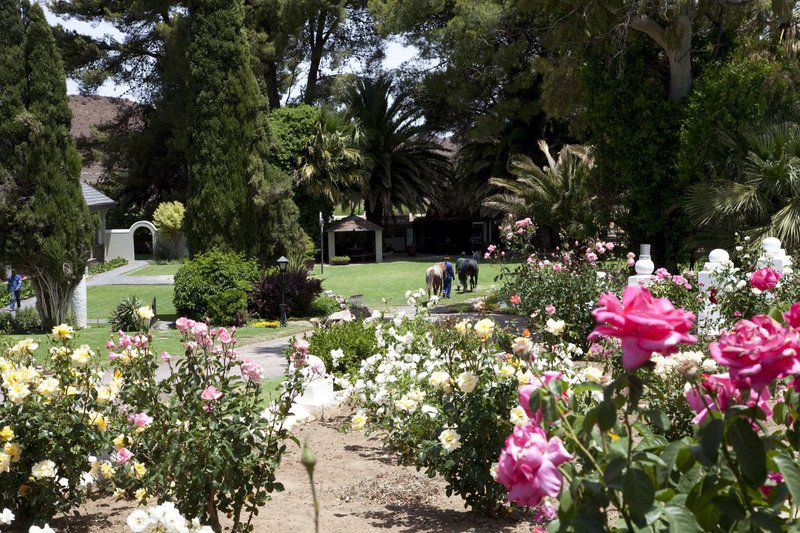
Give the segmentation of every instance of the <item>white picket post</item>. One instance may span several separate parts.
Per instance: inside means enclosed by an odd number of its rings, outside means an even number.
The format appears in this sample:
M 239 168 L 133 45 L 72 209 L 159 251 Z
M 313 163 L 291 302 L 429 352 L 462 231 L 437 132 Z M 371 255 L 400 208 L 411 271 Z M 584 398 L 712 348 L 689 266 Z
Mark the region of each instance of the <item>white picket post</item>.
M 646 287 L 652 284 L 655 277 L 653 274 L 655 266 L 651 259 L 650 252 L 650 244 L 641 244 L 639 257 L 635 264 L 636 275 L 629 276 L 628 281 L 628 286 L 642 286 Z

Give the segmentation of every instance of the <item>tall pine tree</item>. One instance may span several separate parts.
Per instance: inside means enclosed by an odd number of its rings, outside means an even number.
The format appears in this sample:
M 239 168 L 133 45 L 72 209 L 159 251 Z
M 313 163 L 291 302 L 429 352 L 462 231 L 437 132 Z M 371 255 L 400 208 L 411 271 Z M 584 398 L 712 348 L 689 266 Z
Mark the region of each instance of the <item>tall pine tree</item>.
M 291 198 L 291 182 L 286 175 L 268 164 L 269 140 L 266 118 L 267 104 L 261 94 L 252 70 L 249 46 L 244 29 L 244 12 L 242 0 L 191 0 L 189 4 L 188 81 L 188 152 L 189 174 L 186 222 L 187 238 L 192 255 L 214 248 L 227 249 L 248 254 L 266 262 L 287 251 L 287 246 L 303 245 L 302 232 L 297 223 L 298 211 Z
M 49 25 L 40 6 L 9 0 L 3 0 L 4 26 L 24 30 L 22 54 L 13 46 L 0 52 L 7 59 L 7 52 L 22 61 L 21 82 L 13 85 L 13 95 L 7 103 L 5 86 L 0 112 L 11 131 L 9 146 L 3 147 L 13 149 L 13 154 L 4 163 L 8 197 L 13 207 L 10 230 L 5 245 L 7 257 L 18 271 L 30 275 L 37 298 L 37 308 L 46 327 L 66 320 L 71 294 L 84 273 L 94 232 L 91 216 L 81 193 L 80 179 L 81 159 L 70 133 L 71 114 L 66 93 L 66 81 L 63 64 Z M 4 77 L 9 68 L 20 69 L 3 60 L 0 75 Z

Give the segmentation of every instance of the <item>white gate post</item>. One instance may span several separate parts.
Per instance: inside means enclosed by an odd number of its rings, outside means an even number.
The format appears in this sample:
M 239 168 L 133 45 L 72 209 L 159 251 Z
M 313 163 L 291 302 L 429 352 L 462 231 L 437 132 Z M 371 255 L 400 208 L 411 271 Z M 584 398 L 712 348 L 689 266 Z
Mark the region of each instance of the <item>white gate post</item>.
M 717 285 L 713 274 L 716 270 L 730 265 L 730 257 L 728 252 L 723 249 L 714 249 L 709 254 L 709 259 L 705 264 L 702 271 L 698 272 L 698 282 L 704 292 L 708 294 Z M 716 305 L 707 300 L 704 308 L 700 313 L 698 319 L 698 329 L 704 330 L 715 327 L 713 326 L 719 322 L 720 317 Z
M 88 323 L 87 300 L 87 285 L 88 267 L 87 267 L 81 280 L 74 290 L 71 300 L 71 305 L 74 317 L 76 327 L 81 329 L 87 327 Z
M 651 259 L 650 252 L 650 244 L 641 244 L 639 258 L 636 262 L 635 267 L 636 275 L 629 276 L 628 281 L 628 286 L 640 286 L 647 287 L 651 285 L 654 279 L 653 273 L 655 269 L 655 266 Z

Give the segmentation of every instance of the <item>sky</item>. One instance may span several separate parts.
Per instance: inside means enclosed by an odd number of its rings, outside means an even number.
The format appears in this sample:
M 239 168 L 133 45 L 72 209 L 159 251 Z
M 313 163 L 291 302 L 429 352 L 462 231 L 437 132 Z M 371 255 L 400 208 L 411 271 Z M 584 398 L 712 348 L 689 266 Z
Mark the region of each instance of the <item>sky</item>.
M 120 40 L 125 36 L 111 25 L 106 23 L 96 25 L 71 19 L 65 19 L 55 16 L 43 5 L 47 19 L 51 25 L 60 24 L 69 30 L 74 30 L 82 34 L 97 37 L 108 35 Z M 414 47 L 408 46 L 397 40 L 391 40 L 387 42 L 386 55 L 382 66 L 388 70 L 396 68 L 408 61 L 415 58 L 417 51 Z M 117 84 L 109 80 L 98 89 L 97 94 L 104 96 L 124 97 L 135 100 L 137 95 L 127 86 Z M 78 94 L 78 84 L 73 80 L 67 80 L 67 94 Z M 354 72 L 358 70 L 358 65 L 350 65 L 343 72 Z

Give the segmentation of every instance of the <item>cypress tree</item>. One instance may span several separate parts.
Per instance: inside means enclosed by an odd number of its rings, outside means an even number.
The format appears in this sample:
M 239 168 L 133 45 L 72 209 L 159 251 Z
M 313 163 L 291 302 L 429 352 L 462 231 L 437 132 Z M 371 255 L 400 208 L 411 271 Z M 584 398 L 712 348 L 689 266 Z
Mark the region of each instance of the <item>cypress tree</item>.
M 214 248 L 243 252 L 266 263 L 280 255 L 304 247 L 304 234 L 298 224 L 298 210 L 292 199 L 291 178 L 267 162 L 269 152 L 268 105 L 261 93 L 253 73 L 249 46 L 244 27 L 243 0 L 190 0 L 189 5 L 188 72 L 188 161 L 189 171 L 186 218 L 187 239 L 191 253 L 196 254 Z
M 15 108 L 10 119 L 15 128 L 14 157 L 7 164 L 6 170 L 13 181 L 10 192 L 14 208 L 11 230 L 7 238 L 6 251 L 9 260 L 17 270 L 30 276 L 37 298 L 37 307 L 45 327 L 65 321 L 72 292 L 82 277 L 87 263 L 94 230 L 89 211 L 82 196 L 80 182 L 81 157 L 69 132 L 71 116 L 66 93 L 66 81 L 63 64 L 49 25 L 40 6 L 22 3 L 22 21 L 24 29 L 23 80 L 21 91 L 23 105 Z
M 188 46 L 189 72 L 188 78 L 189 96 L 188 156 L 189 170 L 186 222 L 188 243 L 192 255 L 214 248 L 227 249 L 251 254 L 253 248 L 254 208 L 249 198 L 251 181 L 264 171 L 262 154 L 266 137 L 258 119 L 262 102 L 250 64 L 249 48 L 243 31 L 244 15 L 242 0 L 191 0 L 189 4 L 189 42 Z

